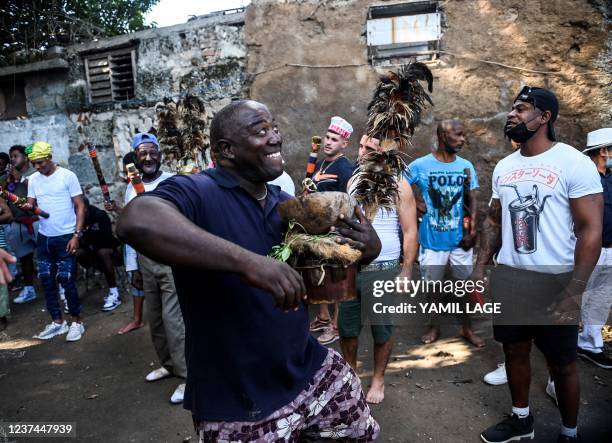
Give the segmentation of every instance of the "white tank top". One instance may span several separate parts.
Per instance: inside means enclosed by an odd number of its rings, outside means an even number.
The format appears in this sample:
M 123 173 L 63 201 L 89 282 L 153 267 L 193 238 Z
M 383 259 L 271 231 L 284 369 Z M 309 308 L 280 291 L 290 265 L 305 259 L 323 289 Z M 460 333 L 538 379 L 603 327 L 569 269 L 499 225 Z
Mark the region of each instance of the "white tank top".
M 382 247 L 379 255 L 372 263 L 376 263 L 393 260 L 397 260 L 400 258 L 402 245 L 400 239 L 401 226 L 399 220 L 397 209 L 393 209 L 389 211 L 379 208 L 373 220 L 372 224 L 381 242 Z M 348 190 L 349 195 L 353 195 L 355 188 L 355 181 L 353 181 Z
M 380 208 L 376 214 L 372 223 L 373 226 L 381 242 L 382 247 L 379 256 L 373 261 L 375 263 L 399 259 L 401 252 L 400 231 L 401 227 L 399 221 L 399 217 L 396 209 L 389 211 Z

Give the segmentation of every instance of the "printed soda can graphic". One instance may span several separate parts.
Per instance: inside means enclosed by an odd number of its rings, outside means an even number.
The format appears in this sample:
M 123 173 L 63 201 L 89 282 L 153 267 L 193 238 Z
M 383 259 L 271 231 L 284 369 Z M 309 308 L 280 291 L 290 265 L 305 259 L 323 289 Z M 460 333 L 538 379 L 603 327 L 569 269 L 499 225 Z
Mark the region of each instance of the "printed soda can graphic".
M 545 196 L 540 203 L 539 194 L 539 189 L 536 184 L 532 186 L 532 194 L 523 197 L 519 191 L 517 185 L 511 184 L 501 186 L 514 188 L 518 198 L 510 202 L 508 208 L 510 213 L 515 251 L 522 254 L 531 254 L 537 250 L 537 234 L 539 230 L 539 219 L 540 215 L 544 209 L 546 201 L 551 195 Z
M 523 201 L 517 199 L 512 201 L 509 206 L 515 251 L 523 254 L 529 254 L 537 251 L 537 234 L 538 214 L 534 199 L 528 198 Z

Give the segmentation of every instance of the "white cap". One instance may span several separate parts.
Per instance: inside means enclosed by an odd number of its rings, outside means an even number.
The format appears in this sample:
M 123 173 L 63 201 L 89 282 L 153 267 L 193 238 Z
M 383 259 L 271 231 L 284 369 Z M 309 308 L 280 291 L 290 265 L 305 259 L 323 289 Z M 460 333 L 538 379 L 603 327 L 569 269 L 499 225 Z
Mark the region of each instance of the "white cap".
M 612 128 L 602 128 L 597 130 L 589 132 L 587 135 L 587 144 L 586 148 L 582 152 L 584 153 L 591 150 L 609 146 L 612 147 Z

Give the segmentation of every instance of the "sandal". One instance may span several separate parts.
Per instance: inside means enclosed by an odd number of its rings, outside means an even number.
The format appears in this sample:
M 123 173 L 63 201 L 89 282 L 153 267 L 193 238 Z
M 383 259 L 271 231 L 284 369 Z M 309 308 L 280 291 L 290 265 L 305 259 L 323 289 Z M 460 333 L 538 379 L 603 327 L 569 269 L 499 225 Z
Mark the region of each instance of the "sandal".
M 330 325 L 331 321 L 331 319 L 327 319 L 325 320 L 320 318 L 318 314 L 317 314 L 314 319 L 310 324 L 309 328 L 310 332 L 318 332 L 324 330 Z
M 334 342 L 339 339 L 339 334 L 337 329 L 332 326 L 326 328 L 324 332 L 317 338 L 318 342 L 322 345 L 328 345 Z

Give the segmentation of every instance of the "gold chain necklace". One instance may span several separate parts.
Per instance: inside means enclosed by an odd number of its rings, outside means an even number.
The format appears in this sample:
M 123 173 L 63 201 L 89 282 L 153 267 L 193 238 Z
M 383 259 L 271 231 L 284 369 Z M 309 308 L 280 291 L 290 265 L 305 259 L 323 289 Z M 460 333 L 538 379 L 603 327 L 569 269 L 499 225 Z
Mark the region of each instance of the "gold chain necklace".
M 328 169 L 338 160 L 342 157 L 343 157 L 343 154 L 340 155 L 340 156 L 335 159 L 324 168 L 326 169 L 323 169 L 323 166 L 325 162 L 325 159 L 321 164 L 321 166 L 318 174 L 322 175 L 325 174 Z

